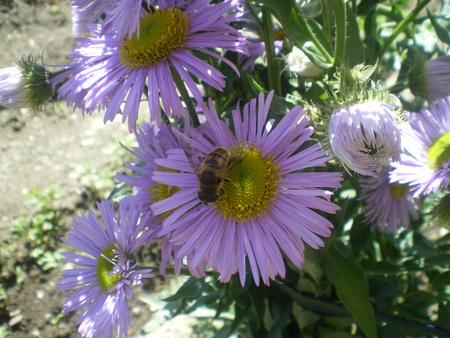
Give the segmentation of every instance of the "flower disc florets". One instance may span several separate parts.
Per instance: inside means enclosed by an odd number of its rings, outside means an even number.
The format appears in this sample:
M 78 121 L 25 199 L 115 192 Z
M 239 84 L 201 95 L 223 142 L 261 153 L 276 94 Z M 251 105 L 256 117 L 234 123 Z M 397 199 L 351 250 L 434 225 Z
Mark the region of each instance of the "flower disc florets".
M 97 261 L 97 265 L 96 272 L 98 280 L 99 285 L 103 292 L 107 292 L 116 285 L 121 279 L 121 275 L 119 274 L 110 275 L 109 273 L 114 269 L 115 264 L 111 261 L 116 258 L 116 254 L 114 252 L 115 246 L 111 246 L 103 251 Z
M 161 125 L 163 111 L 168 116 L 187 117 L 186 104 L 182 104 L 181 94 L 185 88 L 200 105 L 204 101 L 202 88 L 197 85 L 202 82 L 219 91 L 224 90 L 226 76 L 207 61 L 214 59 L 219 63 L 226 64 L 239 74 L 237 67 L 229 60 L 223 56 L 223 52 L 228 51 L 247 54 L 247 42 L 238 29 L 233 27 L 231 23 L 242 20 L 241 0 L 227 0 L 218 2 L 210 0 L 151 0 L 120 2 L 110 8 L 101 7 L 105 12 L 105 19 L 99 19 L 97 25 L 89 25 L 90 36 L 78 39 L 81 44 L 74 48 L 70 56 L 74 63 L 65 66 L 64 72 L 52 78 L 51 82 L 58 88 L 58 97 L 74 107 L 88 113 L 105 108 L 104 121 L 113 120 L 117 114 L 121 114 L 123 122 L 128 119 L 129 131 L 135 131 L 141 98 L 145 94 L 152 120 Z M 124 22 L 130 18 L 130 27 L 125 24 L 115 25 L 113 19 L 121 17 Z
M 153 12 L 146 15 L 140 22 L 140 34 L 138 38 L 135 32 L 130 40 L 124 36 L 124 42 L 121 46 L 122 48 L 119 54 L 123 63 L 130 68 L 141 67 L 157 63 L 161 61 L 166 60 L 169 55 L 178 48 L 182 47 L 182 43 L 186 40 L 190 23 L 187 15 L 178 8 L 172 8 L 167 10 Z
M 420 194 L 427 194 L 435 191 L 441 187 L 443 188 L 447 187 L 450 181 L 450 98 L 439 100 L 435 103 L 417 113 L 407 113 L 407 119 L 411 126 L 411 130 L 406 130 L 402 136 L 405 149 L 401 155 L 400 161 L 391 163 L 394 169 L 391 174 L 390 181 L 409 185 L 414 197 Z
M 217 211 L 226 219 L 231 219 L 239 223 L 249 221 L 267 213 L 275 198 L 278 192 L 277 186 L 280 179 L 277 165 L 272 156 L 264 156 L 261 150 L 252 149 L 242 162 L 229 174 L 223 185 L 223 194 L 221 194 L 215 207 Z
M 228 282 L 232 275 L 239 271 L 241 282 L 244 286 L 247 272 L 246 263 L 247 258 L 256 284 L 260 284 L 260 276 L 266 285 L 278 275 L 284 277 L 286 271 L 281 251 L 300 269 L 303 261 L 304 242 L 316 249 L 324 244 L 319 236 L 330 236 L 331 223 L 311 209 L 333 213 L 339 208 L 329 201 L 330 192 L 319 188 L 340 186 L 341 174 L 329 172 L 301 172 L 306 168 L 324 165 L 329 158 L 318 144 L 306 145 L 313 132 L 312 128 L 306 126 L 309 120 L 300 106 L 293 108 L 273 127 L 273 121 L 267 119 L 273 95 L 272 91 L 265 100 L 263 93 L 241 109 L 239 105 L 232 113 L 234 133 L 230 130 L 228 121 L 220 120 L 211 99 L 202 109 L 207 122 L 196 129 L 189 129 L 175 134 L 187 145 L 167 153 L 168 157 L 157 160 L 158 165 L 181 171 L 177 173 L 154 171 L 152 180 L 167 185 L 180 187 L 180 191 L 165 199 L 151 205 L 154 215 L 161 215 L 171 210 L 175 211 L 164 220 L 159 236 L 169 236 L 170 242 L 177 247 L 175 258 L 180 259 L 186 256 L 188 268 L 197 270 L 204 269 L 206 265 L 220 273 L 222 282 Z M 224 178 L 217 201 L 202 203 L 199 196 L 199 189 L 204 189 L 201 173 L 202 166 L 210 165 L 221 173 L 222 164 L 233 162 L 235 144 L 239 145 L 235 155 L 242 154 L 242 147 L 248 147 L 246 155 Z M 224 149 L 230 149 L 230 157 L 223 157 Z M 201 163 L 199 157 L 207 158 Z

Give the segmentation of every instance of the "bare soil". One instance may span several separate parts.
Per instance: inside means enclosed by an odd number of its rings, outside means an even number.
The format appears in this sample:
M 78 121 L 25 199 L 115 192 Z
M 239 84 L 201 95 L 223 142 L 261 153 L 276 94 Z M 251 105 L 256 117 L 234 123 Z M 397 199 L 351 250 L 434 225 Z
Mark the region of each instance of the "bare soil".
M 0 197 L 0 250 L 10 238 L 10 228 L 16 218 L 24 212 L 32 216 L 36 208 L 27 203 L 24 193 L 36 187 L 44 188 L 52 184 L 60 185 L 64 196 L 53 204 L 65 211 L 59 225 L 65 230 L 70 225 L 72 216 L 94 205 L 94 201 L 87 200 L 86 187 L 80 187 L 79 178 L 75 179 L 71 174 L 80 163 L 88 163 L 96 173 L 110 172 L 112 163 L 111 146 L 127 134 L 127 128 L 118 121 L 104 125 L 101 114 L 83 117 L 79 112 L 72 113 L 64 104 L 57 103 L 48 106 L 44 112 L 36 116 L 23 109 L 0 109 Z M 68 314 L 55 323 L 54 319 L 60 313 L 64 298 L 56 287 L 56 283 L 60 278 L 61 268 L 44 271 L 28 257 L 31 248 L 26 241 L 19 241 L 17 248 L 12 252 L 2 253 L 0 257 L 0 278 L 8 281 L 5 300 L 0 298 L 0 325 L 6 325 L 14 337 L 78 337 L 74 321 L 78 314 Z M 68 64 L 67 57 L 75 43 L 71 29 L 71 2 L 54 0 L 24 1 L 0 0 L 0 68 L 9 67 L 14 61 L 30 54 L 42 56 L 45 64 Z M 137 334 L 149 317 L 149 311 L 145 303 L 133 300 L 131 336 Z M 20 276 L 11 272 L 15 267 L 23 270 Z

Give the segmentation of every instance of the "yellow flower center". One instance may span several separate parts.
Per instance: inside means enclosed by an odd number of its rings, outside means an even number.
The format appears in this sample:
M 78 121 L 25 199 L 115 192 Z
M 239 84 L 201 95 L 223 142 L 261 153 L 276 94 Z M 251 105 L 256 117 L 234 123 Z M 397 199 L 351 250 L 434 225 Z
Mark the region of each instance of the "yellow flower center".
M 443 163 L 450 160 L 450 132 L 447 132 L 434 141 L 432 145 L 429 148 L 427 152 L 427 156 L 434 166 L 441 168 Z
M 148 190 L 150 193 L 150 199 L 151 203 L 155 203 L 163 200 L 173 195 L 181 189 L 176 186 L 171 186 L 164 184 L 154 182 Z M 157 216 L 157 219 L 162 222 L 176 210 L 170 210 Z M 178 170 L 162 167 L 154 169 L 157 171 L 179 173 L 180 171 Z
M 143 67 L 155 64 L 166 59 L 175 50 L 182 47 L 182 43 L 186 40 L 190 22 L 187 16 L 181 9 L 175 7 L 165 10 L 157 10 L 152 13 L 147 14 L 140 22 L 140 32 L 139 39 L 135 32 L 130 39 L 124 37 L 124 43 L 121 44 L 119 55 L 123 64 L 132 69 L 136 67 Z
M 277 187 L 280 179 L 279 172 L 279 167 L 271 156 L 264 156 L 260 150 L 252 149 L 240 164 L 235 167 L 228 176 L 224 183 L 222 188 L 223 192 L 220 196 L 217 203 L 212 206 L 225 218 L 231 219 L 239 223 L 249 221 L 267 213 L 276 198 L 278 191 Z
M 406 184 L 400 184 L 395 182 L 390 184 L 390 191 L 392 196 L 399 200 L 403 199 L 409 192 L 409 186 Z
M 109 271 L 113 271 L 114 265 L 112 262 L 105 258 L 106 257 L 113 261 L 116 255 L 112 250 L 116 248 L 112 244 L 110 247 L 103 251 L 101 256 L 98 258 L 96 270 L 97 278 L 99 285 L 102 291 L 106 293 L 109 289 L 115 286 L 122 278 L 120 274 L 112 275 L 108 275 Z

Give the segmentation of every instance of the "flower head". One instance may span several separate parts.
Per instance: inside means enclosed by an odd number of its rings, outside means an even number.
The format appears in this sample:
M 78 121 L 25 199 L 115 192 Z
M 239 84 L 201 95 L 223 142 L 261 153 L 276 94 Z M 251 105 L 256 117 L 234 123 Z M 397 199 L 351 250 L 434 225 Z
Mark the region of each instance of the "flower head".
M 395 106 L 391 104 L 375 101 L 370 101 L 362 103 L 339 107 L 333 111 L 329 122 L 328 131 L 328 141 L 332 151 L 345 167 L 363 175 L 372 176 L 376 176 L 380 171 L 384 165 L 388 164 L 390 160 L 398 160 L 401 152 L 401 134 L 398 126 L 398 122 L 394 113 Z
M 390 181 L 409 185 L 414 197 L 421 194 L 425 195 L 435 191 L 440 187 L 444 188 L 448 186 L 450 178 L 450 98 L 440 100 L 419 112 L 405 115 L 411 126 L 411 131 L 405 131 L 403 138 L 405 138 L 405 150 L 401 155 L 400 161 L 392 163 L 394 170 L 391 172 Z
M 207 156 L 211 165 L 215 167 L 214 161 L 218 160 L 219 168 L 226 171 L 228 164 L 234 167 L 225 177 L 218 173 L 222 187 L 218 192 L 218 200 L 214 203 L 199 203 L 199 173 L 193 160 L 194 156 L 180 149 L 173 149 L 166 158 L 158 160 L 159 164 L 169 170 L 153 172 L 154 182 L 181 189 L 170 196 L 152 204 L 154 215 L 163 215 L 170 211 L 174 211 L 164 218 L 160 235 L 170 234 L 170 242 L 179 247 L 176 257 L 183 257 L 189 254 L 188 265 L 192 268 L 206 265 L 221 273 L 221 282 L 228 282 L 234 273 L 239 272 L 241 283 L 245 283 L 247 258 L 256 284 L 260 283 L 260 276 L 265 284 L 278 275 L 285 277 L 285 267 L 281 251 L 300 269 L 304 260 L 304 242 L 314 248 L 324 246 L 320 236 L 330 236 L 332 225 L 327 219 L 310 209 L 333 213 L 339 208 L 329 200 L 332 193 L 319 188 L 340 188 L 341 173 L 331 172 L 299 172 L 303 169 L 323 166 L 329 158 L 316 142 L 308 143 L 314 130 L 305 126 L 309 120 L 304 115 L 304 110 L 299 105 L 286 114 L 276 127 L 267 118 L 273 95 L 272 91 L 265 101 L 263 94 L 245 105 L 242 111 L 238 108 L 232 112 L 235 135 L 230 131 L 228 123 L 219 119 L 211 101 L 202 108 L 208 123 L 186 132 L 192 137 L 192 143 L 201 155 Z M 235 158 L 245 149 L 246 156 Z M 226 157 L 227 149 L 232 149 Z M 172 168 L 179 172 L 170 172 Z
M 73 16 L 73 21 L 77 24 L 73 31 L 78 34 L 87 33 L 87 25 L 95 23 L 103 16 L 105 23 L 102 28 L 104 34 L 116 33 L 120 36 L 126 36 L 130 37 L 135 32 L 139 33 L 139 23 L 140 17 L 145 11 L 141 4 L 144 3 L 148 6 L 158 2 L 154 0 L 139 1 L 131 0 L 111 0 L 107 1 L 85 0 L 72 0 Z
M 267 57 L 266 54 L 266 49 L 265 42 L 258 38 L 248 38 L 249 46 L 248 44 L 248 49 L 249 55 L 243 54 L 238 54 L 238 61 L 242 66 L 243 71 L 253 71 L 258 58 L 262 58 L 263 61 L 265 61 Z M 278 40 L 274 40 L 274 49 L 275 55 L 278 55 L 283 48 L 284 42 L 283 38 Z
M 161 124 L 161 103 L 165 113 L 179 116 L 185 114 L 185 109 L 180 99 L 174 81 L 184 82 L 197 103 L 203 102 L 202 94 L 193 78 L 203 81 L 217 90 L 221 90 L 225 85 L 224 74 L 193 54 L 198 53 L 213 57 L 228 64 L 237 72 L 236 66 L 210 48 L 215 48 L 246 53 L 246 41 L 237 29 L 233 28 L 229 23 L 240 20 L 240 0 L 229 0 L 210 5 L 211 0 L 175 0 L 169 1 L 155 0 L 150 3 L 151 7 L 139 16 L 139 36 L 136 30 L 130 37 L 119 35 L 112 29 L 105 29 L 106 21 L 102 21 L 97 25 L 90 27 L 94 37 L 80 38 L 80 45 L 74 48 L 71 58 L 75 59 L 74 63 L 67 66 L 66 72 L 53 79 L 54 84 L 59 84 L 58 97 L 89 114 L 100 108 L 106 108 L 104 120 L 112 120 L 121 110 L 121 103 L 126 100 L 123 110 L 123 121 L 128 120 L 129 130 L 135 130 L 140 100 L 144 91 L 147 95 L 151 118 Z
M 300 48 L 294 46 L 291 52 L 286 55 L 285 60 L 289 72 L 296 74 L 301 77 L 312 78 L 320 76 L 323 72 L 323 70 L 315 65 L 304 53 Z
M 67 300 L 64 304 L 63 313 L 73 311 L 87 307 L 77 320 L 80 335 L 88 337 L 99 337 L 112 336 L 115 328 L 119 337 L 127 334 L 130 317 L 127 299 L 132 297 L 131 283 L 141 284 L 141 278 L 152 278 L 151 269 L 137 269 L 132 255 L 140 246 L 148 244 L 155 234 L 145 228 L 148 224 L 146 216 L 138 223 L 140 214 L 136 208 L 127 209 L 120 207 L 117 219 L 115 215 L 113 206 L 105 201 L 98 204 L 103 222 L 102 226 L 91 210 L 87 217 L 81 217 L 74 220 L 71 232 L 64 241 L 75 248 L 88 254 L 89 257 L 69 252 L 62 253 L 65 257 L 64 261 L 83 267 L 64 271 L 62 281 L 58 282 L 58 286 L 63 292 L 75 288 L 75 290 L 66 294 Z
M 133 188 L 133 195 L 125 197 L 121 200 L 121 205 L 129 208 L 134 205 L 141 212 L 151 218 L 152 229 L 156 232 L 162 231 L 162 219 L 166 218 L 172 213 L 171 211 L 155 217 L 151 211 L 151 203 L 171 196 L 181 189 L 177 187 L 158 183 L 153 180 L 153 175 L 155 171 L 163 173 L 166 172 L 176 173 L 181 172 L 177 169 L 169 169 L 159 164 L 159 159 L 166 158 L 173 150 L 181 148 L 178 141 L 174 136 L 170 128 L 164 126 L 158 127 L 154 124 L 144 123 L 139 131 L 135 133 L 138 144 L 137 148 L 133 150 L 126 149 L 135 156 L 135 163 L 129 163 L 125 165 L 135 173 L 131 176 L 120 174 L 116 175 L 117 179 L 126 183 Z M 186 267 L 183 261 L 183 257 L 176 257 L 179 247 L 170 243 L 170 235 L 166 235 L 162 240 L 160 274 L 165 276 L 167 266 L 169 262 L 174 264 L 174 270 L 176 274 L 180 274 L 181 268 Z M 204 266 L 188 267 L 192 275 L 199 278 L 205 276 Z
M 414 65 L 413 69 L 409 75 L 410 88 L 414 95 L 430 100 L 436 100 L 450 96 L 450 55 L 443 56 L 428 60 L 424 55 L 414 55 Z
M 10 108 L 21 108 L 28 107 L 32 112 L 36 113 L 40 112 L 45 104 L 51 99 L 53 94 L 52 87 L 48 81 L 51 75 L 42 65 L 37 64 L 36 60 L 33 56 L 29 56 L 18 61 L 16 65 L 8 68 L 0 69 L 0 105 Z
M 359 199 L 364 201 L 365 205 L 362 210 L 365 215 L 364 222 L 369 224 L 374 223 L 380 231 L 384 231 L 390 233 L 395 233 L 399 227 L 409 228 L 410 223 L 410 219 L 416 220 L 418 217 L 418 211 L 419 201 L 412 198 L 408 186 L 397 183 L 389 183 L 389 176 L 390 168 L 385 166 L 377 177 L 364 177 L 359 180 L 362 190 Z

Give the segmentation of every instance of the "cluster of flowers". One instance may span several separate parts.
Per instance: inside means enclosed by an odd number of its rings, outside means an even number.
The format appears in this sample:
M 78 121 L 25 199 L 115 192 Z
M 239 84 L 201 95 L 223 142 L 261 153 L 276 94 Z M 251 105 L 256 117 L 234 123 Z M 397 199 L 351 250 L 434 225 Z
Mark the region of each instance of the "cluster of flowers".
M 277 276 L 285 277 L 286 271 L 283 253 L 298 269 L 303 268 L 305 243 L 315 249 L 325 245 L 321 238 L 330 236 L 333 224 L 318 212 L 334 213 L 340 208 L 331 201 L 332 189 L 341 187 L 342 173 L 322 170 L 334 157 L 347 171 L 360 174 L 361 193 L 359 198 L 365 201 L 365 222 L 376 224 L 382 231 L 395 232 L 400 226 L 407 227 L 418 214 L 418 196 L 435 191 L 449 184 L 450 100 L 436 90 L 431 93 L 437 101 L 419 113 L 405 113 L 406 120 L 400 117 L 401 107 L 375 88 L 363 99 L 340 100 L 321 116 L 326 140 L 322 145 L 313 138 L 314 130 L 304 108 L 296 106 L 276 121 L 268 117 L 274 93 L 263 94 L 231 112 L 231 120 L 221 119 L 211 99 L 205 103 L 202 83 L 221 92 L 225 85 L 225 74 L 203 60 L 210 58 L 227 65 L 239 75 L 238 67 L 220 52 L 238 52 L 243 71 L 252 71 L 256 59 L 263 56 L 265 45 L 260 39 L 247 39 L 232 23 L 247 23 L 243 1 L 227 0 L 215 3 L 209 0 L 83 1 L 73 0 L 74 29 L 76 34 L 86 34 L 70 56 L 74 61 L 57 72 L 41 72 L 60 99 L 88 114 L 103 109 L 105 122 L 120 114 L 137 139 L 138 147 L 130 151 L 135 157 L 135 164 L 126 164 L 136 175 L 117 175 L 118 179 L 133 187 L 133 195 L 121 199 L 117 214 L 111 204 L 105 201 L 98 204 L 103 222 L 98 221 L 92 212 L 75 220 L 66 242 L 91 257 L 65 252 L 65 260 L 83 268 L 67 270 L 58 286 L 65 291 L 75 288 L 68 296 L 63 312 L 88 307 L 78 320 L 79 331 L 84 337 L 111 336 L 116 328 L 119 337 L 126 334 L 130 319 L 126 300 L 132 296 L 131 284 L 155 276 L 150 269 L 139 267 L 135 256 L 137 249 L 162 239 L 160 274 L 166 275 L 168 264 L 172 264 L 176 275 L 185 267 L 193 276 L 203 277 L 207 268 L 219 272 L 221 282 L 228 282 L 237 272 L 243 286 L 249 270 L 256 285 L 267 284 Z M 0 103 L 12 107 L 29 105 L 28 73 L 16 66 L 0 71 Z M 294 47 L 286 59 L 288 70 L 307 77 L 320 76 L 321 70 L 312 64 L 298 48 Z M 138 112 L 143 93 L 147 98 L 150 120 L 137 127 Z M 276 40 L 276 51 L 281 52 L 284 40 Z M 429 68 L 430 74 L 437 74 L 437 67 L 434 61 Z M 428 79 L 430 89 L 434 86 L 431 75 Z M 185 121 L 182 128 L 172 121 Z

